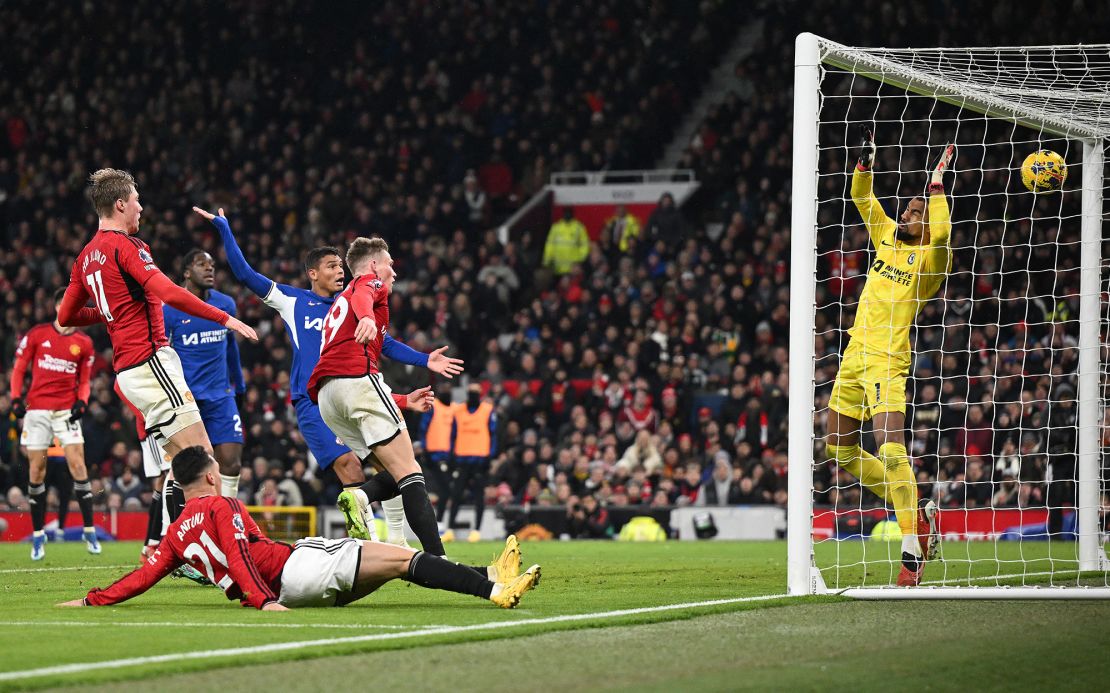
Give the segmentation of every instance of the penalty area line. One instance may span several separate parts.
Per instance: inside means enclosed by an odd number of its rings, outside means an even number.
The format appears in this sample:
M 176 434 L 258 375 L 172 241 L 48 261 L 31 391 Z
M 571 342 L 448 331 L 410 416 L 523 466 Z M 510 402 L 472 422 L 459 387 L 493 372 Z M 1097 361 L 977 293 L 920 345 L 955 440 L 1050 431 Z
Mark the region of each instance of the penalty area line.
M 348 630 L 361 629 L 394 630 L 413 628 L 445 628 L 450 626 L 443 624 L 423 624 L 419 625 L 399 624 L 384 625 L 380 624 L 322 624 L 300 623 L 242 623 L 220 622 L 129 622 L 107 621 L 0 621 L 0 627 L 80 627 L 97 626 L 120 627 L 157 627 L 161 628 L 202 627 L 209 628 L 227 627 L 239 629 L 259 628 L 282 629 L 341 629 Z
M 488 630 L 510 629 L 522 626 L 610 619 L 619 617 L 751 602 L 775 600 L 790 598 L 785 594 L 776 594 L 722 599 L 600 612 L 482 623 L 474 625 L 425 627 L 410 631 L 308 640 L 243 647 L 183 652 L 103 661 L 67 664 L 0 673 L 0 681 L 12 681 L 51 675 L 68 674 L 149 664 L 239 656 L 348 644 Z

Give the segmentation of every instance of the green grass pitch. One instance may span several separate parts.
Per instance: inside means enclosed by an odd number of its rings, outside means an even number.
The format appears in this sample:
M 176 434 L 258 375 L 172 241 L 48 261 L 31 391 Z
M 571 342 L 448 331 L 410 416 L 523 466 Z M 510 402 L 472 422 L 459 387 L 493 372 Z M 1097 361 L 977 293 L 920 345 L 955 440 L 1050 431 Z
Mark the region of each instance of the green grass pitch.
M 218 590 L 168 578 L 144 596 L 111 608 L 60 609 L 53 605 L 109 583 L 137 562 L 138 544 L 106 542 L 103 556 L 88 556 L 82 544 L 49 544 L 45 561 L 30 563 L 28 544 L 0 544 L 0 691 L 76 685 L 111 690 L 309 690 L 392 685 L 417 690 L 625 689 L 650 690 L 824 689 L 1016 689 L 1054 687 L 1102 688 L 1110 671 L 1110 603 L 1085 601 L 974 601 L 858 602 L 835 597 L 785 598 L 785 544 L 781 542 L 718 542 L 649 544 L 550 542 L 523 545 L 525 564 L 542 563 L 544 580 L 515 611 L 500 610 L 481 600 L 394 582 L 365 600 L 344 608 L 262 613 L 229 603 Z M 1074 545 L 975 543 L 946 545 L 945 562 L 929 566 L 925 580 L 983 584 L 1106 584 L 1107 576 L 1061 573 L 1074 565 Z M 818 544 L 817 557 L 829 585 L 888 585 L 896 566 L 884 545 L 846 542 Z M 485 563 L 500 550 L 496 543 L 448 545 L 453 560 Z M 658 607 L 747 597 L 764 599 L 662 609 Z

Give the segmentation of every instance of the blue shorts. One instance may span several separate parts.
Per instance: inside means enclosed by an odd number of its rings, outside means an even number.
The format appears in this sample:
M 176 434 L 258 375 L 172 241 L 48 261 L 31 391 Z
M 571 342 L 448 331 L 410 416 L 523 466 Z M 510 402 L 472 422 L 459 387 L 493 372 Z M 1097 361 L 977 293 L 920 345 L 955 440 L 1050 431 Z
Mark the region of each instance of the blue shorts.
M 340 440 L 336 434 L 326 425 L 321 416 L 318 406 L 306 396 L 298 398 L 293 402 L 297 416 L 299 428 L 303 437 L 319 468 L 323 470 L 329 468 L 335 460 L 351 451 Z
M 241 417 L 238 411 L 235 398 L 231 396 L 215 399 L 197 400 L 200 416 L 212 446 L 228 443 L 243 444 L 244 436 Z

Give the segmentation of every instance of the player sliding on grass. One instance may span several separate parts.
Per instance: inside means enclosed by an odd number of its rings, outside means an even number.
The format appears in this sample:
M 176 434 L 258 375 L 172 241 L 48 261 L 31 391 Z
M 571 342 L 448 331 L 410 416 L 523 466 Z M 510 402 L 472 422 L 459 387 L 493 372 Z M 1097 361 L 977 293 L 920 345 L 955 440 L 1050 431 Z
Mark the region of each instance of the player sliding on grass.
M 321 329 L 336 297 L 344 289 L 344 270 L 339 250 L 330 246 L 317 247 L 308 253 L 304 262 L 310 289 L 304 289 L 278 283 L 255 271 L 247 261 L 237 243 L 222 208 L 215 215 L 194 206 L 194 211 L 212 223 L 220 234 L 230 267 L 236 278 L 282 316 L 293 350 L 290 378 L 291 399 L 296 411 L 299 428 L 318 466 L 325 471 L 330 465 L 345 488 L 339 499 L 340 508 L 348 519 L 348 533 L 354 538 L 373 539 L 373 521 L 365 495 L 357 490 L 366 480 L 361 461 L 322 420 L 318 406 L 307 396 L 307 382 L 320 356 Z M 416 351 L 386 333 L 381 354 L 402 363 L 423 367 L 448 379 L 462 372 L 463 361 L 445 355 L 446 346 L 427 353 Z M 390 543 L 407 546 L 403 529 L 404 518 L 402 498 L 382 500 Z
M 366 596 L 387 582 L 399 578 L 425 587 L 468 594 L 489 600 L 503 608 L 515 608 L 524 593 L 538 585 L 541 566 L 535 565 L 520 574 L 520 550 L 511 535 L 501 556 L 489 568 L 459 565 L 430 554 L 388 544 L 350 539 L 305 538 L 292 546 L 267 538 L 238 499 L 219 496 L 219 465 L 200 445 L 182 450 L 173 458 L 172 471 L 187 496 L 183 514 L 171 524 L 157 552 L 139 568 L 104 589 L 92 589 L 84 598 L 65 602 L 58 606 L 99 606 L 115 604 L 142 594 L 179 566 L 187 563 L 203 572 L 231 598 L 261 610 L 283 611 L 290 607 L 341 606 Z
M 951 264 L 949 209 L 943 186 L 943 174 L 949 167 L 955 147 L 948 144 L 932 172 L 927 190 L 929 198 L 913 197 L 896 222 L 887 216 L 872 192 L 873 180 L 872 168 L 876 150 L 872 131 L 862 126 L 861 153 L 853 174 L 851 192 L 876 251 L 849 334 L 851 338 L 840 365 L 829 404 L 827 448 L 830 457 L 868 488 L 893 506 L 903 536 L 901 569 L 897 585 L 917 586 L 926 561 L 934 557 L 939 540 L 935 505 L 930 499 L 919 506 L 915 476 L 905 446 L 906 379 L 911 361 L 910 328 L 916 316 L 943 283 Z M 864 420 L 872 419 L 878 458 L 861 448 L 859 439 Z

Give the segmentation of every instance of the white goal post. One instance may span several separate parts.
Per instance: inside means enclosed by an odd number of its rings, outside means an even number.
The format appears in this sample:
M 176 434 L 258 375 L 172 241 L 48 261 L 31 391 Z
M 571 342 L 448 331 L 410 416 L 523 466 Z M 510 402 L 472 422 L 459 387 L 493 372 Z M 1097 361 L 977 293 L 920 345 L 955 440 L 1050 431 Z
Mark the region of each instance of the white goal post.
M 1105 554 L 1104 441 L 1109 440 L 1102 338 L 1102 243 L 1107 169 L 1104 155 L 1110 133 L 1110 45 L 1041 47 L 914 49 L 853 48 L 805 32 L 796 38 L 794 93 L 789 374 L 788 592 L 793 595 L 836 593 L 864 599 L 1037 598 L 1110 598 L 1110 567 Z M 954 255 L 960 259 L 933 301 L 937 306 L 913 329 L 913 351 L 923 330 L 947 345 L 948 331 L 971 336 L 957 348 L 969 364 L 952 374 L 943 348 L 937 365 L 911 367 L 911 389 L 961 387 L 1000 376 L 985 373 L 1008 356 L 1022 354 L 1014 373 L 1038 383 L 1012 403 L 954 397 L 965 422 L 987 410 L 1009 422 L 1004 406 L 1020 413 L 1046 408 L 1037 428 L 1007 427 L 1018 449 L 981 450 L 963 433 L 961 454 L 926 451 L 938 471 L 926 484 L 934 495 L 961 485 L 967 499 L 977 482 L 989 489 L 1020 489 L 1011 508 L 995 508 L 996 501 L 947 507 L 948 517 L 969 522 L 939 561 L 927 563 L 921 587 L 891 587 L 901 554 L 862 530 L 841 530 L 841 520 L 882 521 L 885 504 L 842 478 L 823 452 L 825 401 L 869 262 L 849 282 L 839 273 L 834 291 L 825 267 L 830 254 L 870 250 L 848 188 L 861 123 L 876 129 L 875 193 L 891 217 L 898 215 L 889 198 L 921 194 L 929 168 L 946 141 L 956 142 L 955 180 L 944 181 L 952 204 L 953 236 Z M 1022 188 L 1017 171 L 1024 156 L 1042 147 L 1063 153 L 1072 173 L 1064 192 L 1035 196 Z M 980 301 L 992 310 L 1030 311 L 1050 300 L 1050 318 L 976 323 L 977 288 L 991 288 L 996 290 Z M 950 431 L 938 423 L 915 423 L 907 412 L 909 437 L 952 449 Z M 1049 366 L 1038 382 L 1021 372 L 1034 341 Z M 1065 501 L 1052 497 L 1066 460 L 1074 471 Z M 1042 533 L 1002 527 L 1009 517 L 1038 518 Z M 1035 262 L 1051 244 L 1056 264 L 1046 272 Z M 1021 331 L 1019 347 L 1000 346 L 1001 334 Z M 969 340 L 982 340 L 983 333 L 997 340 L 980 354 Z M 1078 414 L 1063 425 L 1057 414 L 1073 406 Z M 1074 449 L 1058 442 L 1061 428 L 1068 428 Z M 977 470 L 953 474 L 954 459 Z M 971 516 L 995 529 L 972 531 Z M 940 421 L 954 418 L 937 399 Z M 997 443 L 1000 433 L 991 423 L 990 439 Z M 1061 520 L 1072 530 L 1052 529 Z M 816 482 L 815 471 L 832 481 Z

